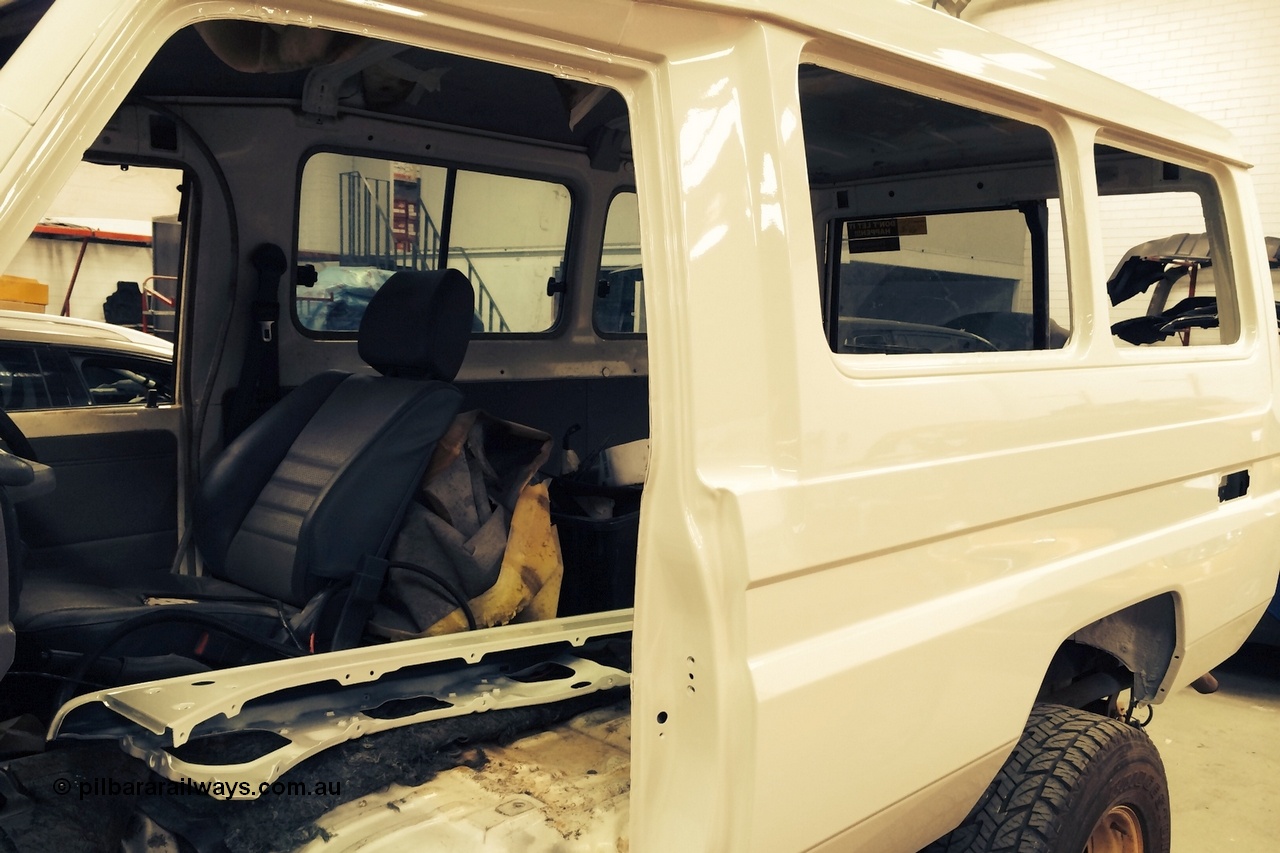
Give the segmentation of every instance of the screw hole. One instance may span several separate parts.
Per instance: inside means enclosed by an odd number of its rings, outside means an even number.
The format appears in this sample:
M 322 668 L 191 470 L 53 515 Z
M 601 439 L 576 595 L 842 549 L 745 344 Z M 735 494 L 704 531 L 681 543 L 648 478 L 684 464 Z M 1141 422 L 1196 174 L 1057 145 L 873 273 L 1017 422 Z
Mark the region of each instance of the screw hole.
M 668 715 L 666 711 L 660 711 L 657 715 L 656 719 L 659 725 L 665 724 L 668 718 Z

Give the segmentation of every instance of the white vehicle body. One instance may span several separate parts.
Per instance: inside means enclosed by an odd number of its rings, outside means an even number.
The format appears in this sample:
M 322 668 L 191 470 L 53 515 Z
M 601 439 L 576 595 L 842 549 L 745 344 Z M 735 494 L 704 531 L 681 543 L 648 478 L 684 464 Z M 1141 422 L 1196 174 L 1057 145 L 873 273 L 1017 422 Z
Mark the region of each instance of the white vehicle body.
M 84 153 L 153 160 L 139 106 L 121 104 L 154 55 L 182 27 L 223 18 L 332 30 L 545 73 L 619 92 L 629 113 L 630 164 L 614 172 L 589 169 L 583 152 L 356 112 L 310 125 L 283 101 L 242 110 L 231 96 L 169 99 L 218 155 L 240 212 L 239 245 L 295 245 L 301 162 L 317 147 L 410 159 L 430 132 L 432 159 L 563 180 L 575 196 L 574 234 L 599 234 L 613 193 L 631 187 L 638 193 L 647 337 L 597 335 L 592 315 L 599 251 L 572 253 L 555 335 L 475 338 L 458 379 L 469 386 L 647 376 L 649 459 L 639 527 L 631 691 L 629 846 L 635 851 L 915 851 L 959 823 L 1008 757 L 1063 645 L 1101 647 L 1136 672 L 1134 698 L 1153 705 L 1218 664 L 1247 637 L 1273 595 L 1280 556 L 1280 425 L 1274 400 L 1280 352 L 1262 230 L 1241 152 L 1216 125 L 913 3 L 727 0 L 502 2 L 301 0 L 280 6 L 210 0 L 57 0 L 0 73 L 0 258 L 12 256 Z M 1064 346 L 1011 352 L 884 354 L 834 351 L 823 328 L 827 229 L 851 208 L 886 217 L 931 212 L 923 186 L 889 178 L 822 184 L 809 176 L 796 73 L 802 62 L 1040 128 L 1053 140 L 1072 323 Z M 1097 139 L 1211 177 L 1221 206 L 1210 229 L 1228 244 L 1237 296 L 1222 344 L 1201 348 L 1124 348 L 1111 339 L 1105 281 L 1115 261 L 1103 248 L 1093 150 Z M 190 251 L 177 358 L 183 377 L 173 409 L 101 416 L 40 411 L 15 418 L 32 439 L 149 428 L 176 434 L 185 489 L 191 457 L 217 452 L 217 429 L 192 432 L 190 415 L 235 384 L 242 323 L 224 325 L 230 244 L 213 174 L 185 143 L 172 153 L 202 180 L 200 235 Z M 322 369 L 358 365 L 351 341 L 321 341 L 282 321 L 279 362 L 286 386 Z M 416 839 L 473 838 L 435 812 L 422 819 Z M 228 357 L 211 389 L 200 390 L 228 327 Z M 1245 471 L 1247 492 L 1222 498 L 1224 479 Z M 230 272 L 252 281 L 243 250 Z M 234 304 L 247 317 L 250 286 Z
M 69 345 L 81 344 L 112 348 L 164 358 L 173 358 L 173 348 L 170 342 L 150 334 L 126 327 L 76 318 L 34 314 L 29 312 L 0 310 L 0 335 L 5 339 Z

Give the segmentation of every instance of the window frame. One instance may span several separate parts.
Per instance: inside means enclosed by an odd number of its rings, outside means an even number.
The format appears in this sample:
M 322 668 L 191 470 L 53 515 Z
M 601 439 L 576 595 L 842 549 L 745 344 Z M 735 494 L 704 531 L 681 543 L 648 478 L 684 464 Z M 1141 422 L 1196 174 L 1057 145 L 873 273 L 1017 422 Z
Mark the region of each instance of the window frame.
M 1042 331 L 1047 338 L 1050 320 L 1049 260 L 1047 235 L 1048 221 L 1043 232 L 1033 230 L 1022 205 L 1000 205 L 974 208 L 953 208 L 912 213 L 905 216 L 924 218 L 943 215 L 994 212 L 1018 212 L 1023 214 L 1029 242 L 1032 297 L 1033 334 L 1039 335 Z M 905 218 L 903 214 L 860 214 L 856 216 L 835 216 L 827 219 L 827 238 L 826 267 L 824 272 L 822 301 L 828 345 L 835 354 L 864 356 L 876 354 L 841 352 L 839 338 L 840 304 L 839 300 L 842 250 L 847 240 L 842 234 L 847 223 L 868 220 Z M 1015 352 L 1038 352 L 1064 348 L 1070 344 L 1070 330 L 1065 347 L 1050 347 L 1046 339 L 1044 345 L 1020 350 L 997 350 L 1002 353 Z M 946 355 L 977 355 L 990 356 L 994 353 L 946 353 Z M 1050 199 L 1040 199 L 1039 204 L 1043 208 Z M 899 358 L 905 354 L 892 354 Z M 930 355 L 923 353 L 906 355 Z
M 1104 300 L 1101 306 L 1106 310 L 1105 337 L 1118 358 L 1160 361 L 1178 361 L 1190 359 L 1229 357 L 1249 346 L 1251 324 L 1246 299 L 1242 299 L 1241 281 L 1236 267 L 1233 234 L 1224 200 L 1227 175 L 1215 163 L 1195 161 L 1166 152 L 1158 152 L 1128 137 L 1109 134 L 1105 128 L 1097 128 L 1088 157 L 1095 165 L 1086 182 L 1098 201 L 1105 197 L 1132 195 L 1158 196 L 1162 192 L 1157 189 L 1134 193 L 1102 193 L 1096 165 L 1098 147 L 1106 146 L 1136 157 L 1143 157 L 1160 164 L 1193 171 L 1205 178 L 1211 184 L 1205 192 L 1192 183 L 1170 188 L 1168 192 L 1194 193 L 1200 198 L 1205 231 L 1213 248 L 1226 248 L 1214 255 L 1214 266 L 1226 270 L 1235 336 L 1233 340 L 1182 346 L 1135 345 L 1119 342 L 1111 331 L 1113 324 L 1111 312 L 1114 308 L 1106 294 L 1106 284 L 1118 258 L 1105 257 L 1101 286 Z M 1150 298 L 1152 294 L 1148 291 L 1133 298 Z M 1102 228 L 1102 218 L 1099 214 L 1097 227 Z M 1174 355 L 1180 351 L 1188 351 L 1186 356 Z M 1158 234 L 1152 240 L 1170 235 Z M 1215 275 L 1215 299 L 1218 285 Z
M 162 370 L 165 362 L 142 355 L 112 350 L 103 350 L 86 347 L 69 347 L 61 349 L 73 367 L 75 375 L 88 396 L 88 407 L 93 408 L 129 406 L 146 406 L 145 393 L 143 402 L 98 403 L 94 399 L 93 392 L 94 386 L 90 385 L 84 371 L 84 364 L 91 360 L 101 362 L 116 359 L 121 363 L 115 366 L 103 365 L 105 369 L 127 370 L 145 375 L 154 384 L 159 396 L 158 405 L 170 405 L 176 402 L 175 385 L 177 372 L 175 363 L 170 362 L 168 366 L 170 374 L 167 387 L 161 384 L 157 378 L 134 368 L 133 365 L 148 367 L 153 364 Z
M 832 288 L 841 250 L 835 223 L 852 219 L 889 218 L 983 209 L 959 204 L 952 207 L 908 208 L 900 201 L 885 205 L 880 215 L 862 211 L 852 216 L 843 205 L 814 206 L 814 229 L 820 250 L 819 277 L 821 312 L 819 331 L 837 369 L 849 377 L 972 374 L 1043 368 L 1045 358 L 1065 363 L 1078 360 L 1085 347 L 1082 317 L 1088 313 L 1090 301 L 1085 298 L 1092 276 L 1073 274 L 1072 223 L 1085 179 L 1072 153 L 1078 142 L 1068 121 L 1031 100 L 1021 105 L 1004 90 L 978 88 L 972 80 L 957 81 L 945 76 L 927 79 L 919 76 L 920 69 L 904 66 L 888 74 L 883 67 L 872 69 L 846 60 L 814 41 L 802 50 L 796 69 L 796 99 L 799 104 L 799 68 L 807 64 L 957 107 L 1019 122 L 1044 132 L 1053 153 L 1052 173 L 1057 193 L 1038 200 L 1060 204 L 1066 293 L 1069 304 L 1070 331 L 1064 347 L 975 353 L 922 353 L 902 354 L 840 353 L 831 344 L 838 332 L 828 319 L 837 308 Z M 900 178 L 877 177 L 856 186 L 883 188 L 891 183 L 912 184 L 924 176 L 913 172 Z M 849 184 L 815 184 L 811 179 L 807 186 L 811 199 L 823 193 L 834 197 Z M 1000 168 L 1006 173 L 1035 166 L 1018 165 Z M 984 209 L 1018 209 L 1002 203 Z M 942 170 L 936 174 L 955 177 L 957 170 Z M 988 166 L 962 170 L 966 174 Z M 797 124 L 804 135 L 803 119 Z M 974 95 L 981 90 L 987 98 Z
M 0 340 L 0 349 L 9 350 L 23 349 L 29 352 L 38 368 L 48 405 L 6 408 L 7 411 L 26 412 L 81 411 L 95 409 L 146 408 L 146 400 L 111 403 L 94 402 L 92 390 L 83 372 L 83 363 L 88 360 L 118 360 L 122 363 L 118 369 L 131 370 L 130 365 L 154 365 L 162 373 L 166 368 L 169 373 L 167 390 L 160 391 L 165 398 L 158 403 L 162 406 L 176 405 L 177 371 L 175 361 L 165 362 L 161 358 L 110 348 L 99 348 L 84 344 L 60 344 L 47 341 Z
M 622 332 L 603 330 L 600 325 L 597 309 L 602 298 L 599 292 L 600 282 L 604 274 L 605 265 L 604 250 L 605 252 L 604 234 L 608 226 L 608 217 L 617 198 L 629 193 L 635 196 L 639 205 L 639 193 L 635 186 L 619 186 L 612 192 L 605 206 L 604 229 L 601 233 L 599 259 L 595 269 L 595 280 L 590 288 L 591 316 L 591 328 L 598 337 L 605 340 L 646 340 L 648 335 L 646 321 L 646 332 Z M 641 255 L 641 265 L 643 269 L 643 253 L 640 242 L 637 242 L 637 254 Z M 637 233 L 638 241 L 642 240 L 642 235 Z
M 289 277 L 289 319 L 294 329 L 305 339 L 326 342 L 356 341 L 359 331 L 329 331 L 312 329 L 301 322 L 298 312 L 298 293 L 301 287 L 296 280 L 296 270 L 307 264 L 301 257 L 300 236 L 301 231 L 303 174 L 308 163 L 317 155 L 324 154 L 373 159 L 446 169 L 453 174 L 464 171 L 499 177 L 536 181 L 562 188 L 568 196 L 569 206 L 564 245 L 560 264 L 561 280 L 553 324 L 542 331 L 489 332 L 473 331 L 470 338 L 474 341 L 498 341 L 543 340 L 562 336 L 571 322 L 571 293 L 574 286 L 566 279 L 573 267 L 573 258 L 579 250 L 575 240 L 575 231 L 580 213 L 580 197 L 573 184 L 562 176 L 522 170 L 505 170 L 467 161 L 424 157 L 382 149 L 322 145 L 307 149 L 299 159 L 296 172 L 292 230 L 292 254 L 295 274 Z M 445 267 L 450 266 L 447 254 Z

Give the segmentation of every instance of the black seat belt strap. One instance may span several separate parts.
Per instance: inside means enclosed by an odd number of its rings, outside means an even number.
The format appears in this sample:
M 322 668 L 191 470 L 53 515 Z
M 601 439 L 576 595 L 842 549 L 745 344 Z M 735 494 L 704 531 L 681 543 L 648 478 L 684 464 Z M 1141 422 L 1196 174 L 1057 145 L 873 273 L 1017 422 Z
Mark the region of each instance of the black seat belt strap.
M 279 395 L 278 337 L 280 308 L 278 296 L 279 283 L 288 266 L 284 251 L 276 244 L 264 243 L 255 248 L 249 258 L 257 273 L 257 287 L 251 313 L 251 321 L 239 383 L 229 404 L 224 431 L 224 443 L 228 443 L 276 401 Z
M 351 578 L 350 590 L 333 631 L 330 649 L 335 650 L 355 647 L 361 644 L 364 628 L 372 612 L 388 570 L 389 564 L 387 560 L 372 556 L 365 556 L 360 568 Z

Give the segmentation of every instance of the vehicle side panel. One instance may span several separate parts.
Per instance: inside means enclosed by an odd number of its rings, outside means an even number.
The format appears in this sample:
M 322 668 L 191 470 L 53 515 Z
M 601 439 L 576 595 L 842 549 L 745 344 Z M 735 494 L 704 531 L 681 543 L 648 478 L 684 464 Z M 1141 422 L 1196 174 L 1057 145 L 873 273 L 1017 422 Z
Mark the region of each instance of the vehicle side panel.
M 1054 651 L 1075 631 L 1133 603 L 1170 592 L 1179 604 L 1177 651 L 1206 667 L 1221 658 L 1198 653 L 1223 628 L 1237 645 L 1247 632 L 1235 615 L 1257 612 L 1273 589 L 1277 535 L 1276 420 L 1271 401 L 1272 317 L 1250 299 L 1242 341 L 1213 354 L 1124 360 L 1088 318 L 1100 298 L 1102 259 L 1084 216 L 1085 176 L 1067 166 L 1063 175 L 1074 256 L 1077 336 L 1063 351 L 901 359 L 832 355 L 824 339 L 813 257 L 790 254 L 802 240 L 779 241 L 791 224 L 808 222 L 807 179 L 794 129 L 799 41 L 767 28 L 665 65 L 662 92 L 676 121 L 662 166 L 678 175 L 682 196 L 668 199 L 688 264 L 657 275 L 674 289 L 672 302 L 649 309 L 655 450 L 642 535 L 637 634 L 645 660 L 686 663 L 686 676 L 637 682 L 636 791 L 644 804 L 657 798 L 656 779 L 713 823 L 727 801 L 739 803 L 714 841 L 761 851 L 804 850 L 839 834 L 845 849 L 866 849 L 873 836 L 845 830 L 921 791 L 921 781 L 987 760 L 1016 741 Z M 987 781 L 977 775 L 961 780 L 902 844 L 923 845 L 962 818 Z M 728 779 L 676 772 L 683 759 L 717 752 L 740 771 Z M 639 808 L 636 839 L 660 850 L 693 815 L 658 826 Z M 1256 478 L 1247 497 L 1221 504 L 1217 492 L 1223 476 L 1242 469 Z M 679 504 L 697 551 L 655 541 L 678 527 L 667 503 Z M 691 453 L 697 483 L 675 474 L 665 453 Z M 1164 690 L 1199 676 L 1173 660 Z M 1241 262 L 1238 281 L 1251 293 L 1262 284 L 1257 272 Z M 1250 246 L 1251 229 L 1238 217 L 1230 223 L 1236 244 Z M 686 411 L 685 424 L 667 424 L 662 412 Z M 641 158 L 637 174 L 660 169 Z

